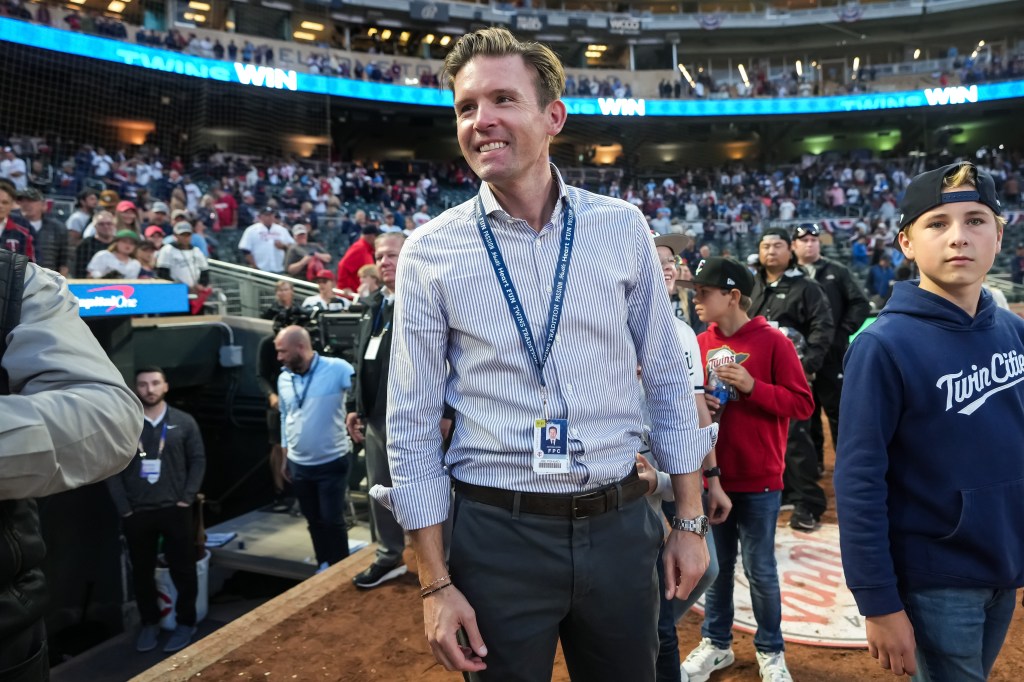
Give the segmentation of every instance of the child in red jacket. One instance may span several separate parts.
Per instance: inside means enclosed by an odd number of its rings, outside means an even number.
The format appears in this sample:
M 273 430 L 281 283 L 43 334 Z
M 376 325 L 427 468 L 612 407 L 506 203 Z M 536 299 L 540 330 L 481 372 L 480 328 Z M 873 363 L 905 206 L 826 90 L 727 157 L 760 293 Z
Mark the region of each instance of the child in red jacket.
M 748 318 L 753 278 L 748 269 L 735 260 L 712 257 L 700 263 L 693 279 L 697 315 L 711 326 L 697 337 L 705 373 L 706 401 L 721 424 L 717 449 L 722 488 L 732 501 L 732 513 L 723 523 L 712 527 L 720 573 L 707 592 L 701 643 L 688 655 L 682 667 L 691 682 L 708 681 L 711 672 L 732 665 L 733 584 L 738 547 L 742 550 L 743 564 L 749 581 L 754 614 L 758 627 L 754 639 L 761 678 L 775 682 L 792 681 L 785 662 L 781 623 L 781 598 L 774 549 L 775 530 L 781 502 L 782 480 L 789 419 L 808 419 L 813 411 L 813 398 L 793 344 L 762 317 Z

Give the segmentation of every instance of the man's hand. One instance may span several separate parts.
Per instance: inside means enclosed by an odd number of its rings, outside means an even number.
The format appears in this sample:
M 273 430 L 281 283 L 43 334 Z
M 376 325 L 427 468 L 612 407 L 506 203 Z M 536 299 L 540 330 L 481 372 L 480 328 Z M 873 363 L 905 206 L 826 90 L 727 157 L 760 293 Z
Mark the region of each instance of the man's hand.
M 278 409 L 279 405 L 279 397 L 277 393 L 270 393 L 268 397 L 268 402 L 271 409 Z
M 754 387 L 754 380 L 746 368 L 740 364 L 733 362 L 715 368 L 715 373 L 723 380 L 736 387 L 739 392 L 745 395 L 749 395 L 752 391 Z
M 281 250 L 287 250 L 288 246 L 289 245 L 280 240 L 275 240 L 274 243 L 275 247 Z
M 707 498 L 708 504 L 708 514 L 710 523 L 715 525 L 720 524 L 726 520 L 731 510 L 732 506 L 731 500 L 722 488 L 721 484 L 717 477 L 708 478 Z
M 866 633 L 870 655 L 877 659 L 882 668 L 891 670 L 894 675 L 914 675 L 916 671 L 915 653 L 916 647 L 914 631 L 905 610 L 882 616 L 866 617 Z
M 350 412 L 346 416 L 345 422 L 347 431 L 354 443 L 362 443 L 365 439 L 362 430 L 363 425 L 361 420 L 359 419 L 358 414 L 354 412 Z
M 648 485 L 648 489 L 647 496 L 655 493 L 658 483 L 656 471 L 644 455 L 637 453 L 636 458 L 636 466 L 638 475 L 640 479 L 646 481 Z
M 425 633 L 435 659 L 450 671 L 478 672 L 487 668 L 482 659 L 488 653 L 478 628 L 474 611 L 463 595 L 456 587 L 452 586 L 438 591 L 424 598 L 424 615 Z M 460 645 L 456 636 L 461 627 L 466 631 L 469 647 Z
M 663 552 L 664 571 L 666 584 L 665 599 L 684 599 L 688 597 L 709 566 L 710 559 L 706 541 L 694 532 L 673 530 L 666 541 Z

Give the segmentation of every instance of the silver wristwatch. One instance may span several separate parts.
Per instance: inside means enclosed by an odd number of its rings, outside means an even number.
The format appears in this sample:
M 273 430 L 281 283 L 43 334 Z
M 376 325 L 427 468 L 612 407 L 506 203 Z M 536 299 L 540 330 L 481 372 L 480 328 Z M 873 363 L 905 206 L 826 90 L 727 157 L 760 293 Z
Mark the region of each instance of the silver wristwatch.
M 705 514 L 692 519 L 681 519 L 677 517 L 673 517 L 671 523 L 671 528 L 675 530 L 686 531 L 695 533 L 703 539 L 708 532 L 710 527 L 709 520 Z

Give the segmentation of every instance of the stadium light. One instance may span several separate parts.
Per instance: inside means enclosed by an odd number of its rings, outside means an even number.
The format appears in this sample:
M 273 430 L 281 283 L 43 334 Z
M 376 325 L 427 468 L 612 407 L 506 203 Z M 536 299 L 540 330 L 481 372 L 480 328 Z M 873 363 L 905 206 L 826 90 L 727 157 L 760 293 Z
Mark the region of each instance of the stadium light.
M 324 26 L 323 24 L 311 21 L 303 21 L 300 25 L 301 28 L 319 32 L 324 30 Z
M 855 57 L 853 61 L 853 70 L 855 73 L 859 71 L 860 63 L 860 59 L 859 57 Z
M 206 16 L 202 14 L 195 14 L 194 17 L 194 21 L 198 23 L 200 23 L 205 22 L 206 18 Z
M 404 44 L 408 42 L 410 38 L 411 35 L 409 31 L 403 31 L 400 35 L 400 43 Z
M 120 0 L 112 0 L 108 6 L 108 10 L 115 13 L 120 13 L 126 8 L 126 3 Z
M 678 63 L 678 68 L 687 82 L 689 83 L 691 87 L 695 87 L 695 82 L 689 73 L 684 64 Z
M 747 74 L 746 70 L 743 64 L 738 64 L 738 70 L 745 87 L 750 88 L 750 83 Z
M 914 50 L 913 59 L 918 60 L 921 54 L 921 50 L 919 48 Z
M 73 3 L 81 5 L 81 4 L 85 4 L 86 0 L 69 0 Z
M 984 40 L 980 40 L 978 44 L 979 49 L 980 48 L 984 47 L 986 43 Z
M 372 37 L 377 34 L 378 30 L 374 27 L 372 27 L 368 29 L 367 36 Z
M 423 42 L 429 45 L 430 45 L 434 42 L 435 38 L 434 34 L 429 34 L 424 38 Z
M 603 52 L 597 51 L 589 50 L 585 52 L 585 56 L 589 59 L 599 59 L 603 56 Z
M 211 7 L 208 3 L 198 2 L 193 0 L 188 3 L 189 8 L 206 12 L 210 11 Z
M 795 66 L 798 77 L 803 77 L 803 69 L 801 60 L 797 59 L 795 63 Z
M 445 35 L 440 38 L 439 44 L 443 47 L 448 46 L 451 41 L 451 36 L 447 35 Z
M 316 39 L 316 35 L 307 32 L 301 31 L 296 31 L 292 34 L 295 39 L 312 41 Z
M 391 29 L 384 29 L 381 33 L 380 37 L 382 38 L 380 39 L 386 41 L 391 39 L 392 33 Z
M 588 51 L 594 51 L 603 52 L 608 49 L 608 45 L 596 44 L 590 44 L 587 48 Z
M 194 21 L 195 15 L 194 13 L 190 12 L 187 12 L 183 13 L 183 19 L 186 21 Z

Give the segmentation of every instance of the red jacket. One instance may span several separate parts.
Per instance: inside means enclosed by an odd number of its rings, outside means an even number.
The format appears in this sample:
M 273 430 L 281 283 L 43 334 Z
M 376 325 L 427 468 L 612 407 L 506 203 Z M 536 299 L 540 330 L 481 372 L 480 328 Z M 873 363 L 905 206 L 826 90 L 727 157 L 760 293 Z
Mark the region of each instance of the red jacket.
M 338 266 L 337 283 L 337 288 L 358 291 L 360 285 L 358 270 L 365 265 L 374 263 L 374 246 L 361 237 L 351 245 L 342 258 Z
M 717 463 L 722 470 L 721 483 L 725 492 L 764 492 L 782 489 L 789 419 L 808 419 L 813 411 L 813 398 L 793 344 L 784 334 L 771 327 L 763 316 L 752 319 L 731 336 L 727 337 L 722 334 L 717 324 L 713 323 L 698 338 L 706 385 L 710 386 L 710 370 L 725 357 L 735 354 L 735 361 L 746 369 L 754 379 L 754 387 L 750 395 L 730 398 L 722 412 L 716 449 Z

